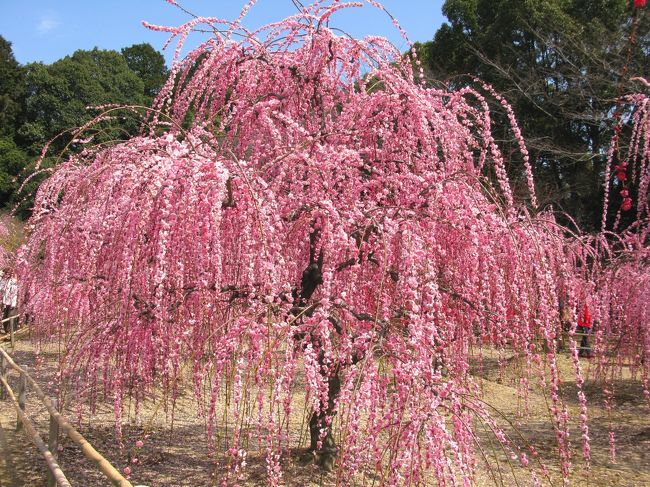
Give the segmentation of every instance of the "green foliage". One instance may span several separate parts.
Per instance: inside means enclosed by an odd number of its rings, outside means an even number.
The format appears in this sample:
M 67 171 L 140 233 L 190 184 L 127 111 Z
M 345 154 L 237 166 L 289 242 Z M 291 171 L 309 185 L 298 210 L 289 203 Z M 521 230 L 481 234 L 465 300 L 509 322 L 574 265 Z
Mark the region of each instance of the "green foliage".
M 0 206 L 5 207 L 11 202 L 14 194 L 18 187 L 17 183 L 13 180 L 23 171 L 27 163 L 27 157 L 25 153 L 17 147 L 13 139 L 3 136 L 0 140 Z
M 136 44 L 121 50 L 122 55 L 130 69 L 143 81 L 144 87 L 144 94 L 147 98 L 149 102 L 156 96 L 167 78 L 169 73 L 166 67 L 164 57 L 148 43 Z
M 633 76 L 648 76 L 650 67 L 647 13 L 641 9 L 637 33 L 638 43 L 633 48 L 629 62 L 627 56 L 631 22 L 631 1 L 618 0 L 446 0 L 443 10 L 449 21 L 440 28 L 433 41 L 417 46 L 429 74 L 454 86 L 461 86 L 470 81 L 466 74 L 479 77 L 505 96 L 514 107 L 535 164 L 540 195 L 557 208 L 571 214 L 584 229 L 595 229 L 599 220 L 602 167 L 613 124 L 611 118 L 616 98 L 621 87 L 627 91 L 638 89 L 626 81 Z M 497 133 L 507 142 L 512 139 L 506 128 L 505 117 L 496 117 Z M 512 160 L 510 171 L 514 179 L 521 175 L 520 161 Z
M 13 139 L 3 136 L 0 140 L 0 208 L 13 211 L 18 218 L 25 219 L 30 216 L 35 194 L 41 182 L 50 174 L 46 170 L 35 174 L 35 161 L 16 145 Z M 46 158 L 41 164 L 41 169 L 51 168 L 56 161 L 52 158 Z
M 10 43 L 0 35 L 0 136 L 13 136 L 15 129 L 15 123 L 20 110 L 19 100 L 22 94 L 23 88 L 22 77 L 23 73 L 13 54 Z
M 123 56 L 115 51 L 100 50 L 96 48 L 90 51 L 78 51 L 48 66 L 38 63 L 29 64 L 25 68 L 26 89 L 23 104 L 22 124 L 18 132 L 20 142 L 34 155 L 52 138 L 68 130 L 81 126 L 92 118 L 93 114 L 87 107 L 110 104 L 125 105 L 141 105 L 145 103 L 144 83 L 129 67 Z M 112 128 L 107 132 L 106 138 L 124 138 L 124 131 L 128 134 L 135 132 L 136 126 L 132 122 L 116 129 Z M 53 150 L 63 150 L 70 141 L 70 135 L 59 138 L 53 146 Z
M 147 44 L 135 45 L 120 52 L 96 49 L 88 51 L 80 50 L 50 65 L 35 62 L 20 68 L 11 54 L 10 44 L 0 38 L 0 103 L 12 103 L 13 111 L 4 110 L 0 118 L 0 135 L 7 135 L 0 141 L 0 207 L 17 207 L 18 216 L 28 216 L 36 188 L 45 177 L 45 173 L 30 178 L 35 161 L 49 140 L 55 139 L 44 162 L 44 166 L 55 164 L 66 151 L 74 151 L 79 148 L 72 143 L 72 132 L 102 112 L 88 107 L 107 105 L 147 105 L 163 82 L 167 72 L 163 57 Z M 129 113 L 112 112 L 113 117 L 94 126 L 88 135 L 93 135 L 96 143 L 125 139 L 136 133 L 140 121 Z M 15 194 L 19 183 L 29 178 L 21 195 Z
M 42 172 L 32 176 L 36 161 L 45 145 L 56 137 L 40 167 L 46 168 L 56 164 L 69 151 L 79 150 L 72 140 L 73 130 L 80 127 L 102 112 L 88 107 L 105 105 L 148 106 L 168 76 L 163 56 L 147 44 L 139 44 L 124 48 L 121 52 L 97 49 L 81 50 L 50 65 L 35 62 L 22 67 L 16 60 L 9 42 L 0 36 L 0 208 L 14 209 L 19 217 L 29 217 L 35 192 L 48 173 Z M 140 120 L 129 111 L 111 112 L 111 118 L 93 126 L 84 136 L 93 135 L 95 144 L 126 139 L 138 131 Z M 25 185 L 20 195 L 16 192 L 25 180 Z
M 19 175 L 15 186 L 15 190 L 11 195 L 5 207 L 11 210 L 14 215 L 21 220 L 25 220 L 31 216 L 35 197 L 40 185 L 50 174 L 49 170 L 59 162 L 57 158 L 47 157 L 41 162 L 39 171 L 35 172 L 35 165 L 33 160 L 27 163 L 24 170 Z M 23 189 L 18 193 L 19 187 Z

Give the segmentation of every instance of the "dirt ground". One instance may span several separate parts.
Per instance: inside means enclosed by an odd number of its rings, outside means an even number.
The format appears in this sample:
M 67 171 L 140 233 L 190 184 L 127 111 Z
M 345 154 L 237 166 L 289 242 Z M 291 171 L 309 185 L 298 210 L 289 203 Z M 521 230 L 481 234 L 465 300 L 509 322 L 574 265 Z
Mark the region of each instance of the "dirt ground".
M 178 399 L 172 430 L 169 414 L 152 404 L 146 404 L 140 416 L 147 429 L 146 445 L 140 450 L 133 445 L 146 433 L 134 417 L 127 418 L 123 427 L 124 448 L 120 449 L 116 444 L 112 401 L 100 403 L 96 414 L 76 423 L 76 410 L 68 408 L 65 414 L 94 447 L 119 469 L 131 464 L 133 484 L 154 487 L 194 487 L 218 485 L 219 459 L 208 457 L 203 421 L 197 414 L 193 395 L 189 391 Z M 584 388 L 588 401 L 592 459 L 589 471 L 581 460 L 580 431 L 577 424 L 572 424 L 573 464 L 571 486 L 650 486 L 650 411 L 643 397 L 641 385 L 624 372 L 615 382 L 615 405 L 610 415 L 603 407 L 601 384 L 588 379 Z M 555 438 L 544 395 L 530 393 L 528 416 L 517 414 L 522 401 L 513 378 L 518 375 L 512 370 L 523 365 L 514 362 L 500 368 L 495 358 L 486 356 L 476 368 L 475 375 L 482 385 L 486 402 L 502 415 L 501 423 L 508 434 L 534 446 L 549 469 L 549 477 L 541 479 L 543 485 L 562 485 L 559 475 Z M 0 401 L 0 487 L 45 487 L 46 465 L 37 450 L 23 434 L 14 432 L 16 414 L 10 401 Z M 283 461 L 285 485 L 290 486 L 335 486 L 335 475 L 323 473 L 307 456 L 304 418 L 296 417 L 290 426 L 292 441 L 296 446 Z M 505 453 L 496 453 L 489 458 L 489 465 L 481 462 L 473 486 L 522 486 L 531 484 L 530 476 L 518 462 L 511 461 Z M 91 487 L 109 485 L 101 473 L 92 466 L 70 440 L 62 438 L 59 450 L 59 463 L 73 486 Z M 53 393 L 56 353 L 50 351 L 42 354 L 44 361 L 35 368 L 36 353 L 30 342 L 26 339 L 18 342 L 12 353 L 17 363 L 27 365 L 32 375 L 47 393 Z M 565 352 L 558 361 L 563 384 L 562 392 L 574 421 L 579 415 L 573 368 L 569 355 Z M 265 485 L 265 457 L 251 454 L 241 486 Z M 47 439 L 48 415 L 34 394 L 28 394 L 27 411 L 34 420 L 43 440 Z M 616 464 L 610 462 L 609 443 L 610 422 L 616 438 Z M 370 475 L 357 485 L 379 485 Z M 595 365 L 587 360 L 582 360 L 586 372 Z M 15 374 L 10 374 L 10 382 L 14 387 L 17 382 Z M 487 441 L 487 432 L 479 434 Z M 532 376 L 536 371 L 523 371 Z

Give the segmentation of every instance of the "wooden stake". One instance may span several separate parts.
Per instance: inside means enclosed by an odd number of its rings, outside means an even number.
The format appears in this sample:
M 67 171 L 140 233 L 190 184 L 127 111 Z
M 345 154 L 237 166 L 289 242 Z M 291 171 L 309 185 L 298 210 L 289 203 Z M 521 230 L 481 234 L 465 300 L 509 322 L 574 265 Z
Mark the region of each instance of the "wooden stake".
M 7 362 L 4 353 L 0 353 L 0 379 L 6 382 L 7 366 Z M 7 399 L 7 392 L 3 387 L 0 391 L 0 399 L 5 400 Z M 6 352 L 4 347 L 0 347 L 1 352 Z
M 56 421 L 63 431 L 72 441 L 80 447 L 84 455 L 97 466 L 102 473 L 107 477 L 111 485 L 118 487 L 134 487 L 131 483 L 97 451 L 93 447 L 53 406 L 52 402 L 44 393 L 40 387 L 31 376 L 25 374 L 29 384 L 34 393 L 48 410 L 50 414 Z M 8 366 L 20 373 L 26 372 L 14 362 L 9 354 L 0 346 L 0 356 L 4 358 Z
M 27 378 L 26 374 L 20 374 L 18 389 L 18 401 L 19 407 L 24 413 L 25 409 L 25 405 L 27 389 Z M 23 429 L 23 425 L 20 414 L 17 414 L 16 431 L 20 431 Z M 23 364 L 22 368 L 27 371 L 27 366 Z
M 55 460 L 58 460 L 58 445 L 59 429 L 59 425 L 55 418 L 50 414 L 49 431 L 48 448 Z M 48 471 L 48 476 L 47 483 L 48 487 L 56 487 L 56 480 L 54 476 L 51 471 Z M 58 406 L 56 398 L 52 397 L 50 400 L 54 409 Z
M 24 426 L 24 432 L 28 437 L 37 447 L 44 457 L 49 469 L 48 472 L 53 472 L 56 484 L 60 487 L 71 487 L 70 484 L 51 453 L 38 434 L 32 422 L 18 406 L 18 402 L 10 386 L 4 378 L 0 378 L 0 383 L 7 392 L 9 398 L 12 402 Z

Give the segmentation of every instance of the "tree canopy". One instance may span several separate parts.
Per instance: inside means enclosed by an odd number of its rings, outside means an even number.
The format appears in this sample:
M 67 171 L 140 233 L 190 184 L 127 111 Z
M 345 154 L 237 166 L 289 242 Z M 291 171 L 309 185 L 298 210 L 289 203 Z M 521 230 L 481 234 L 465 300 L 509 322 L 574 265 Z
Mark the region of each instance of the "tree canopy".
M 52 138 L 72 128 L 80 127 L 93 117 L 88 107 L 111 104 L 126 105 L 141 105 L 145 103 L 144 90 L 144 82 L 129 67 L 124 57 L 119 52 L 95 49 L 88 51 L 78 51 L 50 65 L 35 63 L 25 66 L 26 91 L 24 101 L 21 126 L 18 132 L 21 142 L 33 152 L 38 152 Z M 69 141 L 71 137 L 62 137 L 54 146 L 54 150 L 62 150 Z M 111 133 L 109 137 L 119 136 L 119 133 Z
M 471 81 L 468 74 L 492 85 L 511 102 L 519 120 L 534 163 L 543 204 L 552 203 L 556 209 L 566 212 L 588 231 L 599 227 L 602 196 L 601 178 L 604 168 L 605 156 L 615 122 L 612 117 L 618 95 L 638 89 L 630 79 L 633 75 L 647 77 L 650 72 L 650 40 L 645 10 L 631 10 L 628 0 L 567 1 L 563 0 L 546 0 L 535 2 L 523 2 L 515 0 L 447 0 L 442 8 L 449 21 L 438 30 L 433 41 L 419 46 L 428 70 L 434 78 L 445 80 L 452 86 L 460 86 Z M 520 165 L 514 157 L 510 173 L 516 178 Z M 494 118 L 503 128 L 508 123 L 503 116 Z M 631 47 L 628 38 L 632 34 L 635 40 Z M 498 136 L 507 139 L 507 131 Z
M 121 53 L 130 69 L 143 81 L 144 87 L 144 94 L 149 104 L 153 100 L 168 77 L 168 71 L 166 67 L 164 57 L 148 43 L 143 43 L 134 45 L 122 49 Z
M 23 66 L 16 61 L 9 42 L 0 36 L 0 207 L 15 209 L 19 217 L 29 216 L 35 192 L 45 175 L 31 177 L 35 162 L 47 142 L 56 138 L 44 164 L 50 166 L 56 164 L 63 150 L 74 152 L 79 144 L 70 144 L 73 130 L 87 123 L 101 112 L 90 107 L 112 105 L 149 105 L 167 77 L 164 58 L 148 44 L 139 44 L 124 48 L 121 52 L 96 49 L 88 51 L 81 50 L 51 64 L 33 63 Z M 137 133 L 140 123 L 132 116 L 124 118 L 122 112 L 94 126 L 94 130 L 103 134 L 95 139 L 98 143 L 125 139 Z M 20 194 L 16 191 L 29 179 Z
M 11 44 L 0 35 L 0 136 L 7 136 L 11 137 L 14 136 L 16 120 L 20 110 L 20 100 L 23 90 L 23 73 L 18 63 L 15 59 L 11 48 Z

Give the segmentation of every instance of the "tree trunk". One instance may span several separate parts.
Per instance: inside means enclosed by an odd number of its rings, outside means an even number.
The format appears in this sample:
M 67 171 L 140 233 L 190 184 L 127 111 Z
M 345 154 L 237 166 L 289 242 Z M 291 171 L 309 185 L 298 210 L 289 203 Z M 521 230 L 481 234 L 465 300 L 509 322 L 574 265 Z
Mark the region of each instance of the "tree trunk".
M 310 440 L 310 451 L 314 454 L 316 464 L 327 471 L 332 471 L 335 464 L 338 449 L 332 433 L 332 425 L 335 413 L 333 411 L 335 402 L 340 392 L 341 384 L 337 366 L 335 373 L 328 379 L 328 401 L 327 405 L 321 404 L 320 412 L 314 412 L 309 422 Z M 321 448 L 318 448 L 320 439 L 322 441 Z M 322 436 L 320 431 L 324 431 Z

